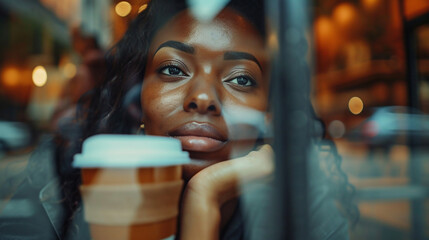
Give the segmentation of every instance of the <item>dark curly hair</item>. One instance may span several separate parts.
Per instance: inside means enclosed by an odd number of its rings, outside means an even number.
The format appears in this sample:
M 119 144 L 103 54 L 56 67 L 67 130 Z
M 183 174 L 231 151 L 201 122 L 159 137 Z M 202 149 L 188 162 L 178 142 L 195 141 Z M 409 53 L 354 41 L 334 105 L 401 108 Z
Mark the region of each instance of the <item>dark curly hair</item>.
M 114 133 L 129 134 L 138 128 L 140 119 L 138 114 L 131 115 L 128 108 L 130 103 L 136 105 L 140 110 L 140 91 L 130 91 L 134 88 L 140 89 L 144 76 L 148 50 L 152 39 L 158 30 L 169 20 L 178 13 L 188 7 L 186 0 L 152 0 L 145 11 L 141 13 L 132 21 L 123 37 L 106 55 L 106 63 L 107 67 L 104 81 L 81 99 L 77 122 L 82 130 L 80 134 L 72 139 L 65 139 L 61 136 L 56 137 L 60 146 L 57 151 L 58 163 L 58 172 L 62 179 L 64 196 L 70 219 L 79 208 L 80 196 L 78 188 L 80 184 L 80 171 L 72 168 L 71 163 L 73 154 L 80 151 L 83 140 L 93 135 L 101 133 Z M 355 207 L 350 203 L 353 190 L 340 166 L 339 156 L 336 151 L 332 151 L 335 160 L 329 163 L 329 177 L 336 186 L 334 192 L 348 214 L 354 219 L 356 215 Z M 253 24 L 262 36 L 266 36 L 264 9 L 264 2 L 260 0 L 231 0 L 227 5 L 236 11 Z M 137 96 L 127 96 L 131 92 L 137 92 Z M 69 225 L 70 221 L 66 220 L 65 225 Z

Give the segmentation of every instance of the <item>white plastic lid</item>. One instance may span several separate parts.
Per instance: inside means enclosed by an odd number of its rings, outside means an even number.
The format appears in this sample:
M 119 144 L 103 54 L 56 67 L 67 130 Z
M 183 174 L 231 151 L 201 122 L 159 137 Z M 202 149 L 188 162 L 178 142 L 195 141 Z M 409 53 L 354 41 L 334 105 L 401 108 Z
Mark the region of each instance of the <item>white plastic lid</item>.
M 78 168 L 96 168 L 100 167 L 115 168 L 150 167 L 155 167 L 188 164 L 190 160 L 188 152 L 182 151 L 181 144 L 179 140 L 170 137 L 150 136 L 107 134 L 101 134 L 90 137 L 84 141 L 81 154 L 75 154 L 72 166 Z

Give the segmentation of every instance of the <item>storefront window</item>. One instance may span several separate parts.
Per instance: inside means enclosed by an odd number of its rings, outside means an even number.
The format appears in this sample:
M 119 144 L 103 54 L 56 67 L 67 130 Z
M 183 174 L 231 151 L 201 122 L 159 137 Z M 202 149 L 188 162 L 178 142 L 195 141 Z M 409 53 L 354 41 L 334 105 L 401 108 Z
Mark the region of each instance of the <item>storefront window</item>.
M 429 5 L 426 0 L 269 0 L 125 0 L 63 0 L 0 0 L 0 192 L 0 239 L 98 239 L 115 238 L 192 239 L 197 236 L 201 239 L 424 239 L 429 237 L 428 179 L 429 109 Z M 157 159 L 155 165 L 139 165 L 147 155 Z M 175 157 L 174 164 L 164 159 Z

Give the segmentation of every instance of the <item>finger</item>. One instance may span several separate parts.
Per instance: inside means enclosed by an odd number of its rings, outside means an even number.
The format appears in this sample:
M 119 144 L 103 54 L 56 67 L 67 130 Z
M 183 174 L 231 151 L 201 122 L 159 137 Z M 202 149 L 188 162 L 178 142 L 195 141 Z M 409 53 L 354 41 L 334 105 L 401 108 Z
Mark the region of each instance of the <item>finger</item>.
M 242 192 L 242 187 L 251 183 L 265 178 L 272 175 L 274 168 L 274 163 L 273 159 L 274 155 L 272 148 L 267 144 L 262 146 L 259 150 L 253 151 L 246 156 L 215 164 L 199 172 L 188 184 L 193 191 L 203 194 L 210 194 L 210 197 L 222 204 L 238 195 Z
M 274 169 L 274 154 L 273 150 L 271 146 L 267 144 L 261 146 L 259 150 L 250 152 L 249 154 L 244 157 L 234 160 L 230 161 L 232 166 L 232 170 L 236 173 L 240 182 L 244 184 L 256 180 L 269 176 L 273 173 Z

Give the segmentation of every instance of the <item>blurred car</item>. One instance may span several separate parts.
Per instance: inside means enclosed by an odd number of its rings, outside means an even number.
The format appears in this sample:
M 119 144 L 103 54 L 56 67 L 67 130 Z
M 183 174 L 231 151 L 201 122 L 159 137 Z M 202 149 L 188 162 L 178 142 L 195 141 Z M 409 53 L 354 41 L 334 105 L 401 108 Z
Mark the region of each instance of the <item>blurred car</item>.
M 354 141 L 363 142 L 372 145 L 391 145 L 397 143 L 410 143 L 411 140 L 414 145 L 429 145 L 429 115 L 421 113 L 419 110 L 401 106 L 390 106 L 388 107 L 384 107 L 376 108 L 374 112 L 371 116 L 356 127 L 349 131 L 346 136 L 349 140 Z

